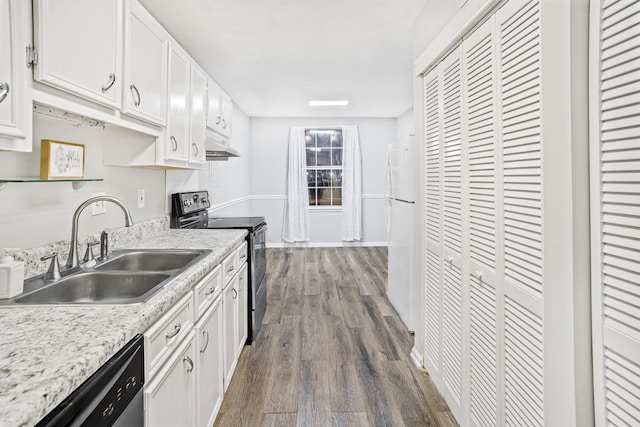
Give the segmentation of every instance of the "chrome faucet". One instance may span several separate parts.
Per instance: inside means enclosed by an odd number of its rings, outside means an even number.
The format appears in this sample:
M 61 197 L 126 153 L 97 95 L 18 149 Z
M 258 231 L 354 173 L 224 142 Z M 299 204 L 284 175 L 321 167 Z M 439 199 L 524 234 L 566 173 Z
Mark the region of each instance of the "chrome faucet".
M 123 202 L 118 199 L 111 196 L 98 196 L 87 199 L 79 206 L 74 213 L 72 221 L 72 229 L 69 253 L 65 267 L 67 269 L 73 268 L 79 265 L 78 244 L 78 227 L 79 217 L 83 210 L 94 202 L 103 201 L 109 201 L 119 206 L 123 211 L 125 215 L 125 226 L 129 227 L 133 226 L 133 222 L 130 211 Z

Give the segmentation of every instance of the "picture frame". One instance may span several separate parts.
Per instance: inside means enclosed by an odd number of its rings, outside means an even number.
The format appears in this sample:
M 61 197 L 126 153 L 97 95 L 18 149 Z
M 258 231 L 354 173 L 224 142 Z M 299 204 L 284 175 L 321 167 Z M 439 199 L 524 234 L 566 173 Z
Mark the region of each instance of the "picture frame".
M 40 179 L 47 180 L 84 178 L 85 150 L 85 146 L 82 144 L 52 140 L 43 139 L 41 142 L 41 148 Z

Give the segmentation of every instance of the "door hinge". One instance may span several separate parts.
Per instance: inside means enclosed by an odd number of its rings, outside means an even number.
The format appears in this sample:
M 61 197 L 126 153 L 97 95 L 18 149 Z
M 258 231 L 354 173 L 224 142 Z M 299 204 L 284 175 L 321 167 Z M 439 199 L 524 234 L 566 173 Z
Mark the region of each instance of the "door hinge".
M 36 66 L 38 63 L 38 50 L 34 47 L 32 47 L 29 43 L 26 47 L 26 62 L 27 68 L 31 68 L 32 66 Z

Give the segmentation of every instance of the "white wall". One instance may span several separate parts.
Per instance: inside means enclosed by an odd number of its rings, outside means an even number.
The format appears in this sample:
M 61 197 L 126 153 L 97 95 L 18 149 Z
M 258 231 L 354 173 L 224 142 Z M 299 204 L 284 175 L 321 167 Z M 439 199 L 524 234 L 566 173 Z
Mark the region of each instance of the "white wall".
M 165 213 L 165 172 L 161 170 L 143 169 L 103 166 L 102 161 L 103 148 L 110 143 L 102 127 L 78 127 L 61 120 L 34 114 L 33 152 L 28 153 L 0 152 L 0 177 L 39 177 L 40 159 L 40 139 L 50 139 L 85 144 L 85 177 L 104 178 L 103 182 L 88 182 L 82 189 L 74 190 L 70 183 L 10 183 L 0 194 L 0 248 L 29 248 L 70 238 L 72 217 L 75 209 L 95 192 L 105 192 L 122 200 L 131 211 L 134 222 L 161 216 Z M 122 211 L 114 204 L 107 204 L 107 214 L 91 217 L 91 208 L 87 208 L 80 217 L 79 229 L 80 235 L 98 232 L 107 227 L 121 227 L 124 223 Z M 136 194 L 139 188 L 145 188 L 146 199 L 145 208 L 137 209 Z M 126 136 L 133 139 L 140 136 L 136 132 L 128 131 Z
M 384 173 L 387 147 L 396 136 L 396 119 L 378 118 L 251 118 L 251 214 L 266 217 L 269 228 L 266 242 L 271 245 L 282 245 L 281 237 L 284 205 L 286 192 L 287 148 L 290 126 L 326 127 L 348 125 L 358 125 L 361 146 L 363 173 L 363 244 L 386 244 L 386 236 L 383 193 L 384 189 Z M 340 238 L 341 224 L 341 211 L 313 211 L 310 213 L 311 237 L 310 245 L 343 245 Z

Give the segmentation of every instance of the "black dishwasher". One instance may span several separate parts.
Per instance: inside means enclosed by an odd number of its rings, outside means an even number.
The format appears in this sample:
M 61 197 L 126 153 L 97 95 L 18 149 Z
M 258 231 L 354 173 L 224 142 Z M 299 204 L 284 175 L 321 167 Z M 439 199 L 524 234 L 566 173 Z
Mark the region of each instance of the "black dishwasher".
M 36 425 L 36 427 L 60 427 L 64 426 L 103 427 L 142 427 L 144 423 L 143 393 L 142 388 L 144 379 L 143 335 L 137 335 L 97 371 Z

